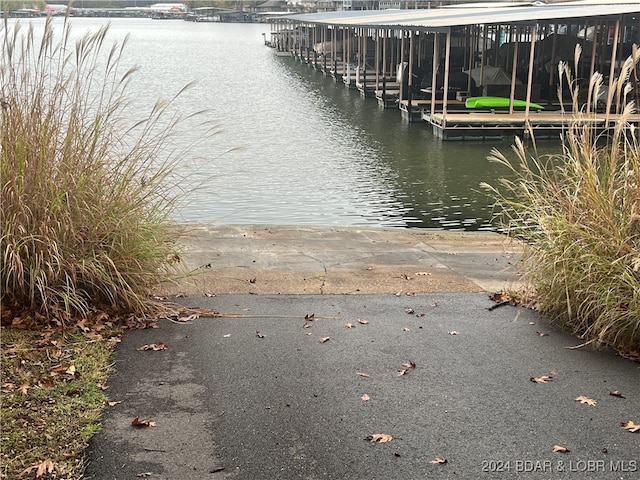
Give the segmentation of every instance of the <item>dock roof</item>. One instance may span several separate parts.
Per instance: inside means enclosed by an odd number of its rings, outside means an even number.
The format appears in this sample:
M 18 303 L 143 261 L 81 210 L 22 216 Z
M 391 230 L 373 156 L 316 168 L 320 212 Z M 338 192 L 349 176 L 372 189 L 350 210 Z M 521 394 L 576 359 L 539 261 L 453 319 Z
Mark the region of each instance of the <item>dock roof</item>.
M 609 18 L 625 14 L 640 14 L 640 3 L 636 0 L 614 0 L 605 3 L 588 0 L 580 0 L 575 2 L 550 4 L 534 3 L 523 3 L 516 6 L 505 4 L 470 4 L 453 8 L 444 7 L 429 9 L 397 10 L 336 11 L 310 14 L 289 15 L 284 18 L 294 22 L 311 24 L 350 27 L 411 29 L 434 31 L 446 31 L 451 27 L 486 24 L 531 24 L 546 20 L 563 20 L 594 17 Z

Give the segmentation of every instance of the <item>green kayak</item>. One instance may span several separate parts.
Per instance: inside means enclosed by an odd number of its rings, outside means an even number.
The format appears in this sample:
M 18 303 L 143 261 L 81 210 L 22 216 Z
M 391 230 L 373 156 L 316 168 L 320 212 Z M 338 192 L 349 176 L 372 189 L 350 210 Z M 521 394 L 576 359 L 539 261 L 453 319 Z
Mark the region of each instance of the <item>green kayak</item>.
M 510 99 L 506 97 L 483 96 L 481 97 L 470 97 L 465 100 L 465 108 L 507 108 L 510 104 Z M 525 108 L 527 105 L 527 101 L 514 99 L 513 106 L 519 108 Z M 544 108 L 540 105 L 529 101 L 529 108 L 532 109 L 542 110 Z

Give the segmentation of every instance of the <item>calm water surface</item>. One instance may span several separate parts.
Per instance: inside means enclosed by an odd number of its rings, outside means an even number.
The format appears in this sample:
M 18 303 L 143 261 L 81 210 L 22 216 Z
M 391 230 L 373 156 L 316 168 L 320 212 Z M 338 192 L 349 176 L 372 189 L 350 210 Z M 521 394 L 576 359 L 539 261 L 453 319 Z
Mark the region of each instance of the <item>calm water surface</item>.
M 494 145 L 507 152 L 510 143 L 441 142 L 435 138 L 426 124 L 403 124 L 398 110 L 381 110 L 374 99 L 362 99 L 357 91 L 352 91 L 293 59 L 276 57 L 273 50 L 263 45 L 263 32 L 268 34 L 269 24 L 196 23 L 172 20 L 111 19 L 109 39 L 119 41 L 130 34 L 124 62 L 141 67 L 130 85 L 133 112 L 147 111 L 158 97 L 170 97 L 193 79 L 198 84 L 177 99 L 176 108 L 183 114 L 207 108 L 206 118 L 219 125 L 219 133 L 192 146 L 193 142 L 203 138 L 203 130 L 189 124 L 177 142 L 184 151 L 180 164 L 181 186 L 187 192 L 176 213 L 176 220 L 191 222 L 407 227 L 461 229 L 489 229 L 491 214 L 490 200 L 478 190 L 482 181 L 493 183 L 505 172 L 485 159 Z M 108 20 L 72 18 L 74 33 L 79 34 L 96 29 Z

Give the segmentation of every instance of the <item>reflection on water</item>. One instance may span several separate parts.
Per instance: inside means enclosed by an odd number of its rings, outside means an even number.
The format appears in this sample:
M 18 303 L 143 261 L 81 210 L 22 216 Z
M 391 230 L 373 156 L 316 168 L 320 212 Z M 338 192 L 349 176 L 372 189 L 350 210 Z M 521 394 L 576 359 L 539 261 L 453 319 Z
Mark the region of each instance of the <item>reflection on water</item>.
M 481 181 L 493 183 L 505 172 L 485 159 L 494 144 L 484 143 L 442 142 L 434 138 L 426 124 L 403 124 L 398 110 L 381 110 L 374 99 L 362 99 L 356 91 L 351 91 L 292 59 L 275 57 L 273 50 L 263 45 L 263 32 L 268 32 L 269 25 L 200 23 L 143 19 L 111 19 L 110 38 L 121 41 L 128 32 L 131 36 L 125 53 L 126 63 L 141 66 L 130 86 L 132 116 L 140 119 L 158 97 L 170 97 L 194 78 L 198 83 L 177 99 L 175 105 L 182 114 L 207 109 L 206 118 L 220 125 L 218 134 L 205 139 L 195 120 L 186 123 L 176 146 L 184 150 L 180 165 L 181 188 L 190 194 L 183 197 L 175 218 L 180 221 L 271 224 L 356 225 L 400 227 L 490 229 L 491 201 L 478 191 Z M 78 35 L 89 29 L 95 31 L 104 19 L 72 18 L 73 29 Z M 499 149 L 509 150 L 509 142 L 500 142 Z

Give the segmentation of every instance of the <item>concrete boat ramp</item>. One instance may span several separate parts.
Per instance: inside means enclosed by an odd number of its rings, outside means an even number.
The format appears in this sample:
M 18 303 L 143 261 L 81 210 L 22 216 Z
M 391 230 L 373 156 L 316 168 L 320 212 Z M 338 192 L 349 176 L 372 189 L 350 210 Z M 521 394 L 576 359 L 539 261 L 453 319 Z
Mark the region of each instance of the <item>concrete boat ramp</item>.
M 640 465 L 638 435 L 622 427 L 631 421 L 640 424 L 640 366 L 607 350 L 574 347 L 582 341 L 558 330 L 533 310 L 509 306 L 495 307 L 488 294 L 496 289 L 516 285 L 518 246 L 497 234 L 342 228 L 243 226 L 193 226 L 184 257 L 192 268 L 204 272 L 174 286 L 172 301 L 203 312 L 189 321 L 160 321 L 159 328 L 127 332 L 118 348 L 108 394 L 116 404 L 105 411 L 102 430 L 92 441 L 87 458 L 86 479 L 421 479 L 531 478 L 636 479 Z M 135 429 L 130 422 L 136 417 L 156 422 L 154 427 Z M 161 342 L 169 347 L 164 351 L 139 351 L 139 346 Z

